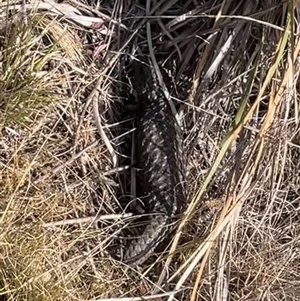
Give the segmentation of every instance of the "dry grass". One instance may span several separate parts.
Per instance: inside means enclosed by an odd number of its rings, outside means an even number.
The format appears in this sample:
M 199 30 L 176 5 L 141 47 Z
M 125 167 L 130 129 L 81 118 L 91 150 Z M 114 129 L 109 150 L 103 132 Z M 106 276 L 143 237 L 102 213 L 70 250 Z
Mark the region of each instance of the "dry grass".
M 52 1 L 25 3 L 3 2 L 0 7 L 0 66 L 1 70 L 0 139 L 0 300 L 107 300 L 136 300 L 142 296 L 157 300 L 298 300 L 300 296 L 300 146 L 298 89 L 299 85 L 299 58 L 300 42 L 297 34 L 300 11 L 299 1 L 228 1 L 205 1 L 198 7 L 191 1 L 176 1 L 170 6 L 163 0 L 150 10 L 149 14 L 169 17 L 153 22 L 157 25 L 140 32 L 156 48 L 162 40 L 169 50 L 167 63 L 159 66 L 168 69 L 174 63 L 176 85 L 168 85 L 175 104 L 180 103 L 188 168 L 189 198 L 177 232 L 169 247 L 155 263 L 137 271 L 131 270 L 110 255 L 121 255 L 123 241 L 119 232 L 128 225 L 128 216 L 121 215 L 125 196 L 129 191 L 129 170 L 120 168 L 130 163 L 128 142 L 132 127 L 121 83 L 124 78 L 123 64 L 134 43 L 135 29 L 140 29 L 147 22 L 131 17 L 141 13 L 141 8 L 129 1 L 115 1 L 113 8 L 105 0 L 100 7 L 71 0 L 67 3 L 51 5 Z M 156 38 L 157 31 L 166 33 L 160 40 Z M 188 12 L 187 18 L 176 17 Z M 183 79 L 192 77 L 184 86 Z

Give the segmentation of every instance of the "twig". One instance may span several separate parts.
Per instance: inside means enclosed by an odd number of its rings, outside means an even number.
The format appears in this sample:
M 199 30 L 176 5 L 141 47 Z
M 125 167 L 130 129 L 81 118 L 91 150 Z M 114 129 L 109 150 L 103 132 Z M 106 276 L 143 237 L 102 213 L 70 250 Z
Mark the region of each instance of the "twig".
M 97 216 L 93 216 L 81 218 L 68 219 L 54 222 L 51 222 L 43 224 L 44 229 L 45 228 L 50 228 L 54 227 L 70 225 L 79 224 L 94 223 L 100 221 L 113 220 L 120 219 L 124 219 L 132 216 L 132 213 L 127 213 L 125 214 L 114 214 Z
M 108 171 L 103 173 L 102 175 L 105 176 L 113 174 L 119 172 L 126 170 L 127 170 L 133 166 L 131 165 L 127 165 L 123 166 L 117 167 Z
M 101 124 L 101 121 L 99 113 L 98 99 L 99 98 L 94 95 L 93 102 L 93 109 L 95 124 L 101 137 L 103 140 L 112 158 L 114 168 L 117 167 L 118 163 L 116 152 L 114 150 Z
M 151 300 L 160 298 L 164 297 L 169 296 L 178 292 L 179 291 L 171 291 L 166 293 L 151 295 L 147 296 L 135 297 L 115 298 L 111 298 L 97 299 L 92 299 L 88 301 L 136 301 Z
M 131 168 L 131 181 L 130 192 L 132 197 L 135 198 L 136 198 L 136 168 Z M 131 163 L 132 167 L 134 165 L 136 160 L 135 145 L 135 133 L 133 133 L 132 143 L 131 154 Z

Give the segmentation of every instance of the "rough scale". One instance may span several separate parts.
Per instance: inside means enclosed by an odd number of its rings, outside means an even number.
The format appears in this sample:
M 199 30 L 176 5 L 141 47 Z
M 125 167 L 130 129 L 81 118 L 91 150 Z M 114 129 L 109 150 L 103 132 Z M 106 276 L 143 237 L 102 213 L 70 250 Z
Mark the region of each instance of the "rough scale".
M 168 103 L 158 85 L 151 68 L 140 63 L 136 63 L 135 70 L 135 80 L 134 85 L 140 105 L 140 113 L 137 119 L 136 126 L 137 130 L 136 137 L 136 153 L 137 167 L 141 170 L 138 174 L 137 182 L 139 196 L 142 202 L 145 213 L 150 215 L 145 229 L 141 236 L 132 242 L 129 246 L 124 257 L 124 262 L 132 266 L 136 266 L 143 263 L 152 255 L 154 250 L 167 236 L 172 228 L 171 224 L 175 215 L 181 212 L 184 201 L 184 171 L 183 156 L 181 144 L 181 136 L 174 116 Z

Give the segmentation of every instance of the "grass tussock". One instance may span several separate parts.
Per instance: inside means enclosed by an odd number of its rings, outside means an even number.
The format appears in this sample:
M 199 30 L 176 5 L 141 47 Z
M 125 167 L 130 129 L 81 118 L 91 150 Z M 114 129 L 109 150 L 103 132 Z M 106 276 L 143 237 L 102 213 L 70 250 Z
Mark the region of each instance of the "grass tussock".
M 115 0 L 114 6 L 107 0 L 100 4 L 83 2 L 24 4 L 2 3 L 0 30 L 0 134 L 0 300 L 99 300 L 146 297 L 158 300 L 298 300 L 300 296 L 300 217 L 300 184 L 299 175 L 300 162 L 299 103 L 298 99 L 300 42 L 298 37 L 300 8 L 298 1 L 215 1 L 208 0 L 197 6 L 194 1 L 175 1 L 171 4 L 163 0 L 154 6 L 149 2 L 139 5 Z M 141 270 L 131 270 L 115 258 L 122 256 L 126 241 L 122 230 L 131 231 L 128 216 L 121 216 L 130 191 L 130 169 L 124 167 L 131 163 L 129 151 L 132 132 L 130 91 L 128 87 L 127 64 L 139 48 L 149 51 L 152 60 L 168 75 L 165 84 L 181 116 L 188 173 L 187 182 L 189 196 L 176 233 L 165 250 Z M 146 25 L 144 15 L 151 16 L 151 26 Z M 140 39 L 136 41 L 136 28 Z
M 42 29 L 39 25 L 39 17 L 29 19 L 25 24 L 22 20 L 18 20 L 6 28 L 5 34 L 1 36 L 1 43 L 2 47 L 1 58 L 1 112 L 1 124 L 6 125 L 10 123 L 23 123 L 30 121 L 32 111 L 42 109 L 52 104 L 55 100 L 59 98 L 61 79 L 59 79 L 60 74 L 55 66 L 51 65 L 52 56 L 60 51 L 50 42 L 51 36 L 49 31 L 43 33 Z

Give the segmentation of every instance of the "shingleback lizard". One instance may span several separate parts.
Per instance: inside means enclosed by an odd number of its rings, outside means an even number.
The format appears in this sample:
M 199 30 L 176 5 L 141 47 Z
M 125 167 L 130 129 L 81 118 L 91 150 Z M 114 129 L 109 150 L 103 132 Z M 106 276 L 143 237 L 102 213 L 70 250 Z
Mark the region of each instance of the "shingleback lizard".
M 123 261 L 129 265 L 134 266 L 140 265 L 146 261 L 153 253 L 154 249 L 165 239 L 172 229 L 171 223 L 173 218 L 182 211 L 183 204 L 185 200 L 183 152 L 182 150 L 180 130 L 173 113 L 158 84 L 152 68 L 137 61 L 134 66 L 134 72 L 133 87 L 136 92 L 140 107 L 136 123 L 136 166 L 141 170 L 138 174 L 137 180 L 138 192 L 144 207 L 145 213 L 149 215 L 146 228 L 139 238 L 131 242 L 125 253 Z

